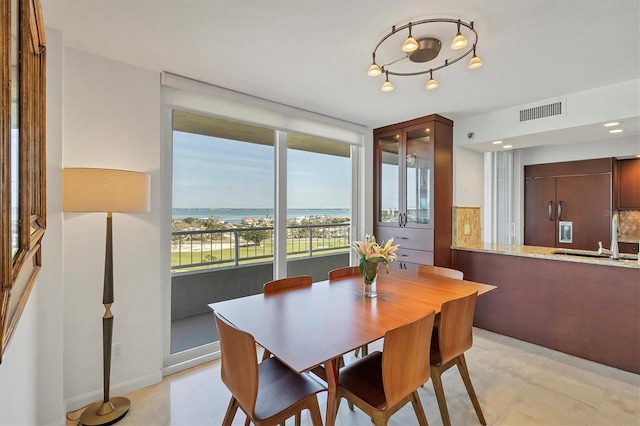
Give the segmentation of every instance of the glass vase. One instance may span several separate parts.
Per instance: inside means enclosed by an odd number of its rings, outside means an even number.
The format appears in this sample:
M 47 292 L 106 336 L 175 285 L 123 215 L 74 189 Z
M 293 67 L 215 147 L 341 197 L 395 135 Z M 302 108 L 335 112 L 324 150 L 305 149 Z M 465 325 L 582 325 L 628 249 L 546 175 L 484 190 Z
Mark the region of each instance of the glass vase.
M 366 262 L 365 267 L 363 272 L 364 284 L 364 289 L 363 293 L 364 297 L 373 298 L 377 297 L 376 283 L 377 285 L 377 274 L 378 270 L 379 262 Z

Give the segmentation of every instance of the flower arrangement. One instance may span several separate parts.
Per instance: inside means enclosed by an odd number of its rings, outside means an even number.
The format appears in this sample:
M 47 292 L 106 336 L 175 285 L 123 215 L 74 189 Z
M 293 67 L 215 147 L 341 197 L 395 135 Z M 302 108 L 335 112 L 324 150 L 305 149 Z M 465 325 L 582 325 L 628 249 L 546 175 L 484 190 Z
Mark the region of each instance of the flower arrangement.
M 359 268 L 365 279 L 365 284 L 371 284 L 377 273 L 378 267 L 380 263 L 384 263 L 387 274 L 389 271 L 389 262 L 396 260 L 397 256 L 395 252 L 399 248 L 398 244 L 393 245 L 393 238 L 391 238 L 381 245 L 376 242 L 375 236 L 371 235 L 366 235 L 363 241 L 356 241 L 351 244 L 360 256 Z

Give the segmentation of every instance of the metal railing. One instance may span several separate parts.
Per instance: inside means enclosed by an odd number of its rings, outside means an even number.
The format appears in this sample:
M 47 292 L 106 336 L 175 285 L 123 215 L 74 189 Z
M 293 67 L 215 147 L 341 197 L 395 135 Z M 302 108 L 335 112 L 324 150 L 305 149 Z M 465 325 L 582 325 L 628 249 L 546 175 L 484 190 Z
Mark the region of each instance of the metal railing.
M 213 230 L 201 230 L 177 231 L 172 233 L 171 265 L 172 271 L 185 270 L 195 270 L 225 267 L 233 267 L 245 264 L 273 261 L 274 237 L 273 227 L 250 227 Z M 287 258 L 309 257 L 320 254 L 336 253 L 348 251 L 350 244 L 349 239 L 350 223 L 310 225 L 293 225 L 287 227 Z

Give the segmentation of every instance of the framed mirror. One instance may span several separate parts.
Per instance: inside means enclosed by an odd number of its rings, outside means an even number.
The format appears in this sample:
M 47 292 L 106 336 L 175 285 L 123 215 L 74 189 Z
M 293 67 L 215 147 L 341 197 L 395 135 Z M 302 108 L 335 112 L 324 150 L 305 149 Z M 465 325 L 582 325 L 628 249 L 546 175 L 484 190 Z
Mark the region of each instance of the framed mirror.
M 0 77 L 1 96 L 0 125 L 0 328 L 0 364 L 12 337 L 42 265 L 41 241 L 45 231 L 46 218 L 45 187 L 45 76 L 46 68 L 45 35 L 39 0 L 3 0 L 0 4 L 0 55 L 2 62 Z

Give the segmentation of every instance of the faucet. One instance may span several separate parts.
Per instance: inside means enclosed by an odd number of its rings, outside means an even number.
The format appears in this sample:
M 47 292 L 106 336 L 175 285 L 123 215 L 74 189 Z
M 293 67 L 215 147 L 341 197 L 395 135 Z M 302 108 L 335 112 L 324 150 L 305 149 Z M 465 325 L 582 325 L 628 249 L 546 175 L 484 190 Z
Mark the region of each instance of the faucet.
M 610 254 L 610 258 L 614 260 L 618 260 L 619 258 L 618 236 L 619 230 L 619 217 L 617 211 L 612 215 L 611 238 L 611 245 L 610 250 L 604 249 L 601 241 L 598 242 L 599 247 L 598 254 Z

